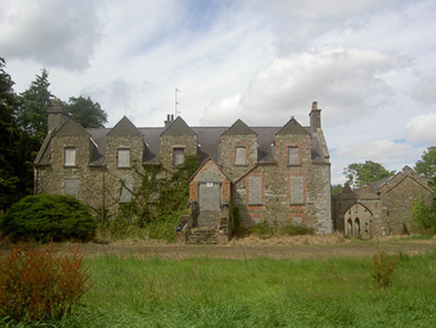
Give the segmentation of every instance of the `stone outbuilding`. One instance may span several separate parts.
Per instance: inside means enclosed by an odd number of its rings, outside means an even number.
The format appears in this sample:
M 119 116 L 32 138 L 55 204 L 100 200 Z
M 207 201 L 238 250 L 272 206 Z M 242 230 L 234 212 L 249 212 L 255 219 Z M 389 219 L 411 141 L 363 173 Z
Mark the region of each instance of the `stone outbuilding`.
M 93 128 L 85 129 L 65 112 L 59 102 L 55 102 L 54 107 L 48 111 L 49 131 L 35 161 L 35 193 L 62 194 L 73 195 L 90 206 L 98 213 L 116 213 L 120 204 L 131 201 L 132 193 L 141 183 L 141 175 L 147 166 L 158 167 L 163 174 L 169 174 L 182 165 L 188 155 L 196 155 L 202 164 L 190 180 L 190 203 L 193 211 L 191 216 L 185 219 L 179 233 L 180 240 L 188 242 L 194 239 L 193 231 L 206 230 L 209 239 L 224 243 L 230 238 L 229 205 L 235 206 L 239 211 L 242 225 L 248 227 L 261 222 L 276 223 L 286 225 L 302 225 L 313 228 L 317 234 L 328 234 L 332 232 L 330 184 L 330 161 L 328 149 L 321 126 L 321 111 L 314 101 L 310 114 L 310 126 L 303 127 L 294 117 L 281 126 L 251 127 L 239 119 L 231 127 L 191 127 L 180 117 L 168 116 L 163 127 L 137 127 L 125 116 L 112 128 Z
M 342 192 L 333 198 L 332 207 L 332 214 L 335 230 L 342 232 L 347 236 L 358 236 L 364 239 L 370 239 L 377 235 L 403 234 L 410 231 L 412 227 L 413 202 L 422 198 L 428 205 L 431 201 L 434 193 L 425 178 L 406 165 L 402 170 L 393 176 L 353 190 L 347 185 L 343 188 Z

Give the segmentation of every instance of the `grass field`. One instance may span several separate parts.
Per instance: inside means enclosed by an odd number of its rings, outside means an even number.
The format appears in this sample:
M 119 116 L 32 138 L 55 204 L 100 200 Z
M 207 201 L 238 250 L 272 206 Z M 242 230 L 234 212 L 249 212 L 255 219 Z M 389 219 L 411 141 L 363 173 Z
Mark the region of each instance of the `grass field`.
M 90 282 L 92 286 L 83 301 L 83 306 L 73 315 L 51 324 L 57 327 L 388 327 L 436 327 L 436 252 L 412 257 L 400 253 L 391 286 L 382 290 L 371 281 L 372 258 L 332 258 L 321 260 L 303 260 L 299 261 L 262 258 L 240 260 L 199 258 L 182 260 L 123 258 L 109 255 L 85 260 L 90 268 Z

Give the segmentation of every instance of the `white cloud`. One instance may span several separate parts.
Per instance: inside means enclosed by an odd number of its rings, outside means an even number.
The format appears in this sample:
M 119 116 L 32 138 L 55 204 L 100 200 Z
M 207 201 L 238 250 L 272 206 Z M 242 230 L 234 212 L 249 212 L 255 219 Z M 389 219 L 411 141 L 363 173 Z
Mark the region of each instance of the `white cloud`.
M 328 108 L 328 115 L 325 120 L 325 126 L 330 128 L 337 125 L 353 123 L 363 116 L 372 113 L 386 103 L 393 92 L 383 78 L 383 74 L 393 71 L 399 70 L 408 65 L 408 61 L 404 58 L 370 50 L 336 48 L 298 54 L 286 57 L 278 58 L 258 72 L 247 89 L 241 94 L 239 103 L 235 101 L 237 95 L 232 95 L 218 103 L 212 104 L 206 109 L 203 121 L 209 124 L 233 121 L 237 118 L 247 119 L 250 124 L 279 124 L 294 114 L 299 121 L 305 123 L 312 101 L 319 100 L 322 108 Z M 231 118 L 221 113 L 231 113 Z
M 436 79 L 432 78 L 430 79 L 424 79 L 420 81 L 412 92 L 412 97 L 417 101 L 425 105 L 436 105 Z
M 34 0 L 1 0 L 0 5 L 1 16 L 0 25 L 0 46 L 3 56 L 10 58 L 30 58 L 46 66 L 66 67 L 72 69 L 82 69 L 88 66 L 90 57 L 93 53 L 93 49 L 100 37 L 99 31 L 100 22 L 95 10 L 93 1 L 85 0 L 72 1 Z
M 406 135 L 408 140 L 414 143 L 422 145 L 431 146 L 436 146 L 436 113 L 430 113 L 417 116 L 412 119 L 407 123 L 406 128 Z
M 348 159 L 352 159 L 360 161 L 370 160 L 383 163 L 394 163 L 400 161 L 405 161 L 417 159 L 422 154 L 423 148 L 421 147 L 416 148 L 409 144 L 395 142 L 391 140 L 378 140 L 367 144 L 354 144 L 341 147 L 336 150 L 336 154 Z

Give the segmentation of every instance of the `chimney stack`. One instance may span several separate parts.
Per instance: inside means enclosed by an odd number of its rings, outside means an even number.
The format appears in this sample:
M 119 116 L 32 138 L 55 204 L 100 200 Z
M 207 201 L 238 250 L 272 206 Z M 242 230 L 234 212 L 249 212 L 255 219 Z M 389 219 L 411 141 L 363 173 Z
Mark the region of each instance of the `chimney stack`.
M 310 117 L 310 125 L 312 132 L 315 132 L 316 130 L 321 128 L 321 114 L 320 116 L 321 109 L 318 109 L 318 105 L 316 100 L 312 104 L 312 109 L 309 115 Z
M 167 119 L 168 120 L 164 121 L 165 127 L 168 127 L 174 120 L 174 114 L 167 114 Z
M 68 111 L 64 109 L 63 105 L 60 99 L 56 98 L 52 101 L 52 106 L 47 109 L 48 118 L 47 125 L 47 132 L 53 131 L 54 129 L 58 129 L 69 119 L 71 115 Z

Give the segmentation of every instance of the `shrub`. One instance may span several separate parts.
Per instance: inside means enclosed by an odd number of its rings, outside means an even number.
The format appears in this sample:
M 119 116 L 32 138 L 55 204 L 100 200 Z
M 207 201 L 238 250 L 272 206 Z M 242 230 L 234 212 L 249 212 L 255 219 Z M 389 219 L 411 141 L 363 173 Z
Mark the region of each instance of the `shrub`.
M 415 199 L 413 205 L 413 217 L 412 217 L 414 228 L 418 231 L 422 233 L 432 234 L 436 234 L 436 197 L 434 198 L 431 206 L 427 206 L 422 196 L 421 199 Z
M 65 315 L 71 313 L 79 304 L 81 298 L 88 289 L 86 283 L 88 279 L 87 268 L 83 267 L 82 257 L 79 247 L 70 252 L 70 256 L 57 256 L 57 249 L 53 243 L 36 248 L 31 248 L 27 245 L 19 243 L 13 246 L 10 255 L 0 259 L 0 316 L 3 320 L 15 322 L 31 322 L 52 319 L 59 319 Z
M 10 235 L 14 241 L 21 239 L 25 240 L 30 239 L 37 241 L 47 242 L 51 240 L 58 241 L 73 239 L 74 240 L 88 241 L 95 235 L 96 225 L 90 213 L 89 209 L 72 196 L 50 195 L 37 195 L 35 196 L 28 196 L 13 205 L 0 219 L 0 227 L 4 233 Z

